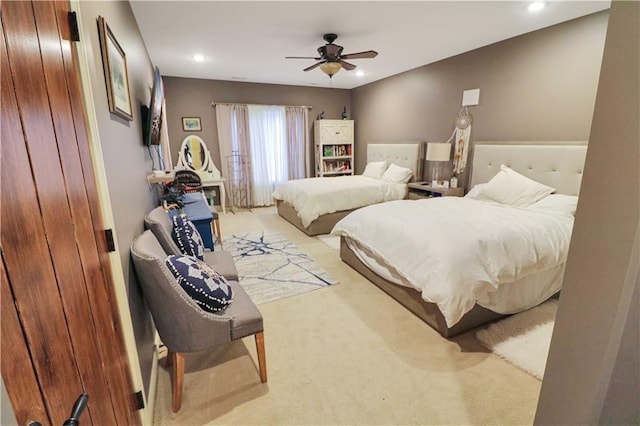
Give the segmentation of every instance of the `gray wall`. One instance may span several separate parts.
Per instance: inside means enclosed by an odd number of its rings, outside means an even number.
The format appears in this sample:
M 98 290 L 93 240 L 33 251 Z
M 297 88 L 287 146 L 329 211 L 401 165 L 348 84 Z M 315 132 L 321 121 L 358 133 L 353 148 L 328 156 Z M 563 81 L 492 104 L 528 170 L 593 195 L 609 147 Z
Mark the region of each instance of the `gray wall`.
M 82 2 L 80 7 L 83 29 L 82 39 L 88 53 L 93 94 L 106 173 L 115 223 L 115 231 L 127 288 L 130 308 L 146 393 L 149 385 L 154 338 L 154 331 L 149 313 L 145 307 L 140 288 L 134 273 L 129 250 L 132 240 L 143 231 L 143 217 L 157 202 L 155 195 L 147 183 L 146 176 L 152 169 L 152 162 L 148 149 L 143 146 L 140 113 L 140 104 L 149 105 L 153 74 L 152 65 L 128 2 L 106 2 Z M 127 121 L 109 112 L 96 20 L 98 16 L 103 16 L 126 54 L 134 120 Z
M 612 7 L 582 185 L 562 292 L 535 420 L 536 424 L 640 424 L 639 332 L 640 314 L 638 309 L 640 240 L 640 2 L 613 1 Z
M 189 134 L 196 134 L 204 140 L 210 151 L 215 165 L 221 170 L 215 111 L 210 105 L 212 101 L 219 102 L 278 105 L 302 105 L 314 107 L 309 111 L 309 123 L 308 128 L 311 142 L 313 142 L 312 133 L 312 123 L 323 110 L 325 119 L 339 119 L 345 106 L 349 115 L 351 114 L 350 90 L 281 85 L 250 83 L 170 77 L 163 77 L 167 107 L 167 121 L 173 162 L 175 166 L 181 141 Z M 200 116 L 202 125 L 202 132 L 182 132 L 182 117 Z
M 622 331 L 622 337 L 606 394 L 602 404 L 602 408 L 598 423 L 610 425 L 629 424 L 640 424 L 640 318 L 638 314 L 640 310 L 640 274 L 637 274 L 634 293 L 631 299 L 631 304 L 628 308 L 625 327 Z M 640 243 L 637 238 L 636 244 Z
M 608 16 L 608 12 L 602 12 L 501 42 L 412 70 L 353 90 L 352 103 L 356 129 L 356 172 L 361 174 L 365 165 L 364 147 L 367 143 L 386 141 L 415 141 L 444 142 L 452 133 L 454 120 L 460 110 L 463 90 L 480 88 L 480 105 L 468 108 L 474 119 L 471 140 L 518 141 L 588 140 Z M 466 181 L 466 173 L 460 180 L 463 186 Z

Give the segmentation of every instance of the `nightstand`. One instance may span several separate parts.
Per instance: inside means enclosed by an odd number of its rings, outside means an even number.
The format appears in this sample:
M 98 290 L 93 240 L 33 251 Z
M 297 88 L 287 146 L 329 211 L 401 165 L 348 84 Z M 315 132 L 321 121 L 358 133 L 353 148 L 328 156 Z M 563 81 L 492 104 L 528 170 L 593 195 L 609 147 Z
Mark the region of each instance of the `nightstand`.
M 414 182 L 408 184 L 408 199 L 419 199 L 436 197 L 447 196 L 455 196 L 460 197 L 464 195 L 464 189 L 460 187 L 456 188 L 432 188 L 430 182 Z

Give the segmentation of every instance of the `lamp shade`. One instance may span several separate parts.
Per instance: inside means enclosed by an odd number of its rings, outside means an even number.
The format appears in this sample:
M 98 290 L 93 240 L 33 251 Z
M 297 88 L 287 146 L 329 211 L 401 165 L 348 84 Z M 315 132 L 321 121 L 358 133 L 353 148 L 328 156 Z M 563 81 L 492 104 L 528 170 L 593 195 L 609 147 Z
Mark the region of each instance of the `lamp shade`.
M 428 143 L 427 148 L 426 161 L 449 161 L 451 157 L 451 143 Z
M 326 62 L 320 65 L 320 69 L 331 78 L 333 75 L 340 71 L 342 67 L 340 63 L 336 62 Z

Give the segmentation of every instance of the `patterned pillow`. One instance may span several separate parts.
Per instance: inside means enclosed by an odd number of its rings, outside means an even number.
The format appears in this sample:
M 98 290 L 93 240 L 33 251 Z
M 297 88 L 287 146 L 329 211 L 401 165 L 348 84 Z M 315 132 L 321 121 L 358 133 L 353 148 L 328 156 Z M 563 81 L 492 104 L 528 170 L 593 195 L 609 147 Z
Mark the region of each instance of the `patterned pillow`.
M 173 226 L 172 237 L 183 254 L 196 257 L 200 260 L 204 260 L 204 244 L 201 236 L 194 224 L 183 214 L 173 216 Z
M 193 300 L 204 310 L 208 312 L 218 312 L 223 310 L 233 302 L 233 292 L 226 279 L 207 264 L 192 256 L 182 255 L 169 255 L 166 260 L 166 264 L 176 279 L 178 283 Z

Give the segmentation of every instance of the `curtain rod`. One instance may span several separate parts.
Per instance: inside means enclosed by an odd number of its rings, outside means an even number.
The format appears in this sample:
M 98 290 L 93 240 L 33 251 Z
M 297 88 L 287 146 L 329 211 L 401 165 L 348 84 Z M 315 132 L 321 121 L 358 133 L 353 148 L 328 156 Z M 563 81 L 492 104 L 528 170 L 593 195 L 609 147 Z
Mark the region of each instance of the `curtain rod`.
M 210 106 L 214 107 L 217 105 L 253 105 L 274 106 L 295 107 L 307 108 L 305 109 L 312 109 L 313 107 L 312 106 L 296 105 L 283 105 L 267 104 L 245 103 L 240 103 L 220 102 L 216 102 L 214 101 L 210 103 Z

